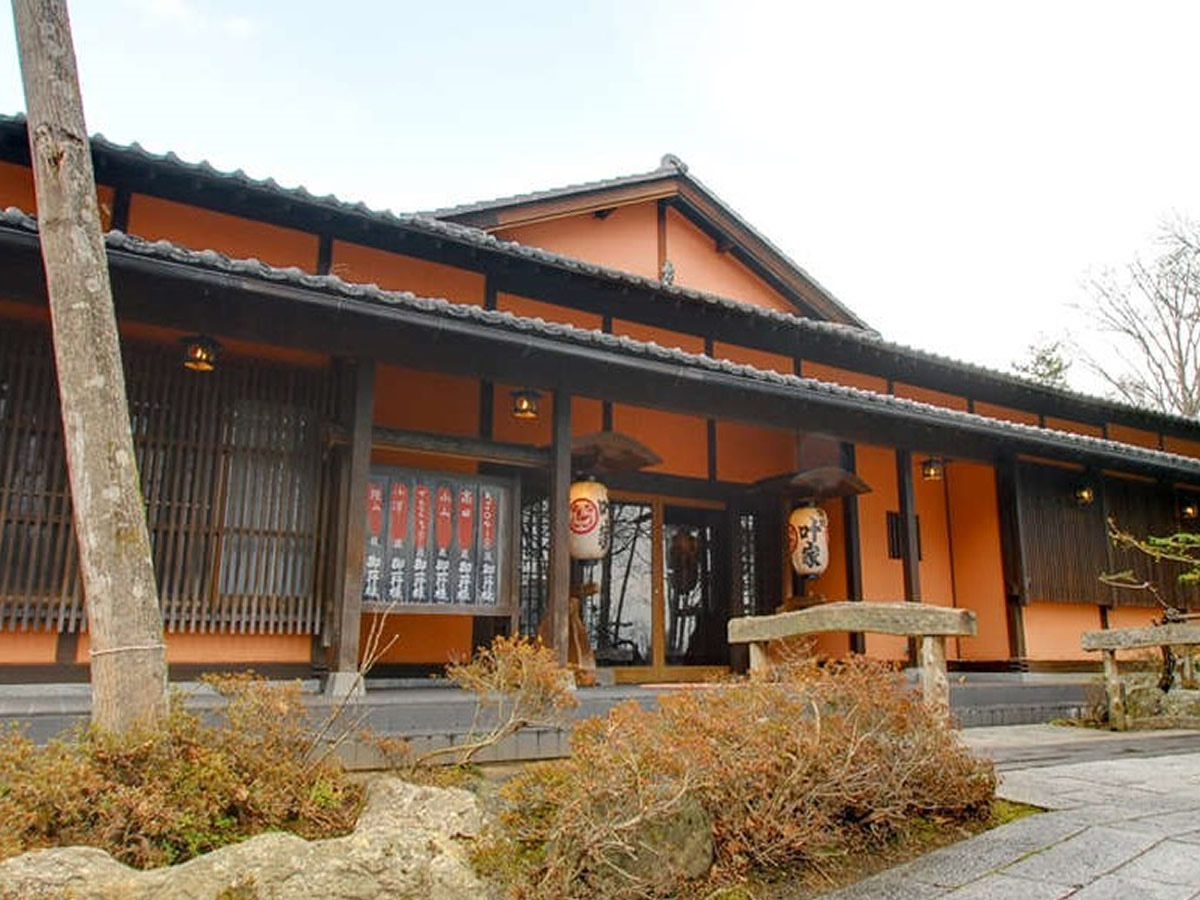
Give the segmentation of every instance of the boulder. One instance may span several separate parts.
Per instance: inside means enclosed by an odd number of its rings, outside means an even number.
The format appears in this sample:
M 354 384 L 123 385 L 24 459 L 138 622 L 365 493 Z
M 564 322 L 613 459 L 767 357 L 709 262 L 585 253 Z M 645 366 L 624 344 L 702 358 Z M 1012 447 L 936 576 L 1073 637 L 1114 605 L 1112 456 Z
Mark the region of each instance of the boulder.
M 102 851 L 85 847 L 57 848 L 30 852 L 0 863 L 0 898 L 43 900 L 166 900 L 289 900 L 293 898 L 334 897 L 349 900 L 383 897 L 453 900 L 486 897 L 489 891 L 473 872 L 463 843 L 479 834 L 483 818 L 472 794 L 466 791 L 413 785 L 394 778 L 378 778 L 369 784 L 365 806 L 354 832 L 344 837 L 310 842 L 288 833 L 268 833 L 220 849 L 177 866 L 145 871 L 128 868 Z

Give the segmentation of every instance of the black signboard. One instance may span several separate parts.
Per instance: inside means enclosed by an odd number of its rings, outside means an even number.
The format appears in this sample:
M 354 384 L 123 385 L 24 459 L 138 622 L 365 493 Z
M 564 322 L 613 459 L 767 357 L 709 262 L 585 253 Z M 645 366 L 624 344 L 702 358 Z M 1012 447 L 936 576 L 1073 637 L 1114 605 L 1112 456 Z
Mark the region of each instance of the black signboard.
M 364 564 L 363 603 L 369 608 L 416 605 L 504 607 L 506 593 L 501 575 L 508 548 L 512 487 L 496 479 L 379 466 L 372 467 L 368 481 L 366 554 Z

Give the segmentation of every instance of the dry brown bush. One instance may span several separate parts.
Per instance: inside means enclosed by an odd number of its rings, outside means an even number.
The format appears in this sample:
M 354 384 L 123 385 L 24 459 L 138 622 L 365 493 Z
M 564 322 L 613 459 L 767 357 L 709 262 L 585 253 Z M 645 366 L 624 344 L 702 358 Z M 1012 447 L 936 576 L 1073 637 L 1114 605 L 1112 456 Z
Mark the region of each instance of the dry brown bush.
M 284 829 L 311 838 L 347 833 L 354 825 L 361 803 L 361 787 L 348 781 L 341 767 L 316 741 L 307 721 L 298 684 L 276 685 L 249 675 L 212 677 L 208 682 L 228 700 L 211 726 L 186 711 L 177 697 L 168 719 L 157 728 L 116 737 L 90 729 L 40 748 L 15 729 L 0 736 L 0 859 L 34 848 L 78 844 L 100 847 L 130 865 L 146 868 L 179 862 L 262 831 Z
M 795 664 L 776 669 L 772 678 L 667 694 L 653 712 L 627 702 L 603 717 L 576 725 L 570 759 L 528 769 L 501 789 L 506 806 L 497 829 L 480 848 L 477 859 L 483 869 L 510 885 L 514 897 L 635 897 L 663 895 L 679 888 L 676 872 L 636 873 L 623 861 L 635 856 L 646 824 L 668 819 L 688 802 L 698 801 L 712 819 L 716 861 L 710 878 L 717 883 L 733 881 L 749 872 L 818 863 L 829 856 L 863 851 L 903 834 L 912 821 L 964 820 L 987 812 L 996 782 L 991 764 L 970 756 L 945 717 L 924 707 L 888 665 L 860 658 L 833 665 Z

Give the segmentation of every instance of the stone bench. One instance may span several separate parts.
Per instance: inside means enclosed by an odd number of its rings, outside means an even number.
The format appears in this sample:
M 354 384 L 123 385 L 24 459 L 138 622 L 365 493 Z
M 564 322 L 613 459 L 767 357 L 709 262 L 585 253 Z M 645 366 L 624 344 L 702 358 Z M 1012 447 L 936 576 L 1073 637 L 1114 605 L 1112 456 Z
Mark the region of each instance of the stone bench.
M 915 603 L 835 602 L 772 615 L 735 618 L 728 622 L 728 642 L 749 644 L 751 671 L 763 669 L 768 663 L 766 645 L 769 641 L 804 635 L 833 632 L 855 632 L 887 634 L 921 639 L 920 660 L 920 681 L 925 702 L 943 709 L 949 708 L 949 686 L 946 668 L 945 639 L 949 636 L 974 636 L 977 632 L 976 616 L 971 611 Z
M 1120 680 L 1116 656 L 1116 651 L 1169 647 L 1190 647 L 1200 645 L 1200 623 L 1178 622 L 1137 628 L 1112 629 L 1084 632 L 1080 640 L 1084 651 L 1102 651 L 1104 677 L 1110 728 L 1124 732 L 1129 726 L 1125 706 L 1124 686 Z M 1181 654 L 1185 666 L 1191 666 L 1190 653 Z

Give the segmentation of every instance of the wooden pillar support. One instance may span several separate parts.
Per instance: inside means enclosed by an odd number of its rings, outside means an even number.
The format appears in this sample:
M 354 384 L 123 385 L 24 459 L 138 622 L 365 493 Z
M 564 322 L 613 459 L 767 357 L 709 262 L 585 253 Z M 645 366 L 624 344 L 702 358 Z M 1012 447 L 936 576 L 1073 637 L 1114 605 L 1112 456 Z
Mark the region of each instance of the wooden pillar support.
M 569 543 L 569 487 L 571 479 L 571 396 L 563 391 L 555 391 L 553 399 L 553 411 L 550 484 L 550 566 L 546 614 L 551 624 L 552 645 L 562 666 L 568 664 L 570 566 Z
M 365 547 L 366 511 L 366 487 L 369 474 L 374 400 L 375 366 L 373 362 L 360 360 L 341 369 L 346 385 L 345 395 L 348 417 L 345 423 L 350 436 L 342 470 L 342 499 L 339 534 L 343 543 L 343 568 L 338 592 L 335 598 L 334 635 L 330 673 L 326 687 L 329 693 L 341 695 L 362 693 L 362 681 L 358 674 L 358 664 L 362 603 L 362 581 Z

